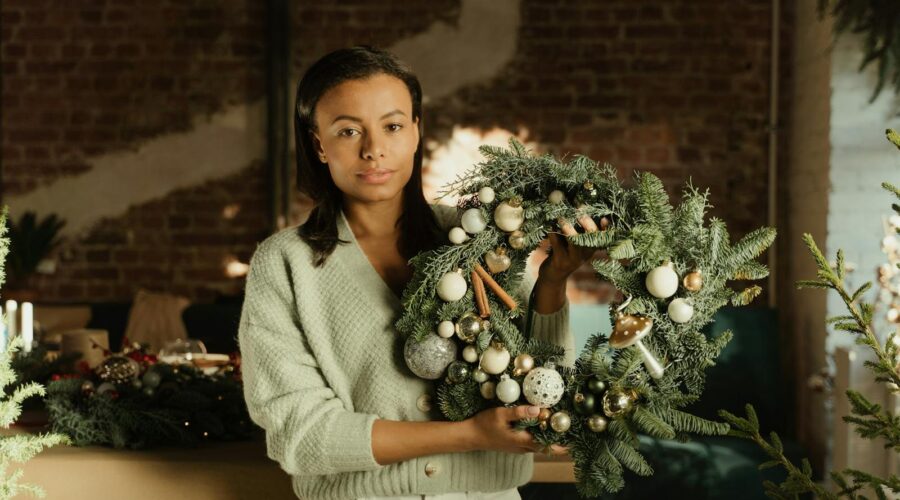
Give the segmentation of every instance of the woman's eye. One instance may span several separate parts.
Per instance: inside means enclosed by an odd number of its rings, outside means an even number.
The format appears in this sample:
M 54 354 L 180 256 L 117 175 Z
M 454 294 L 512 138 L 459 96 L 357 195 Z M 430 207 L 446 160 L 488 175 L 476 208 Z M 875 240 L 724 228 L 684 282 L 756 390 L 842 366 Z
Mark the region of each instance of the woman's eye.
M 403 127 L 401 124 L 395 123 L 387 126 L 388 129 L 393 132 L 399 131 Z
M 345 129 L 341 131 L 338 134 L 344 137 L 350 137 L 358 133 L 355 129 Z

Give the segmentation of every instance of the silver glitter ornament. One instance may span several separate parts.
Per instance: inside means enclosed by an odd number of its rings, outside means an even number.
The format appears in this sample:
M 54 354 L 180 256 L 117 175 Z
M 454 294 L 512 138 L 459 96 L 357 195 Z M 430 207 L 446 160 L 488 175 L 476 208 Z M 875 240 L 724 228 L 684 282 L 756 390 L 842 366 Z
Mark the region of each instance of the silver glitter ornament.
M 448 365 L 456 359 L 457 351 L 456 343 L 452 340 L 443 338 L 431 332 L 421 342 L 416 342 L 413 336 L 408 337 L 404 347 L 404 359 L 412 372 L 421 378 L 431 380 L 439 379 Z
M 101 381 L 116 384 L 121 384 L 132 381 L 137 378 L 140 372 L 140 365 L 134 360 L 125 356 L 114 355 L 109 357 L 94 369 Z

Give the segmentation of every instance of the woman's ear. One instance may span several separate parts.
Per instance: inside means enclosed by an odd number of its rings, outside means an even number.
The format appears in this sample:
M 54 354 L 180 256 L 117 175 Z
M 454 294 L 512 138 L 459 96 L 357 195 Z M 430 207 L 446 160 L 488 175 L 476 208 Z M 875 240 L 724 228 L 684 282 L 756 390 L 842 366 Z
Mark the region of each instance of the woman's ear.
M 323 163 L 327 163 L 327 158 L 318 136 L 314 131 L 309 131 L 310 137 L 314 148 L 319 159 Z

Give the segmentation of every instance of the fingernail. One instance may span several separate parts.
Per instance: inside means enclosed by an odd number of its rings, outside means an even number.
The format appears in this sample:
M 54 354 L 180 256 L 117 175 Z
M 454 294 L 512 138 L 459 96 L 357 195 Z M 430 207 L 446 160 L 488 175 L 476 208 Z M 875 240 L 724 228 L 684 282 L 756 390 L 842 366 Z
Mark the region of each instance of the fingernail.
M 527 413 L 531 416 L 538 416 L 540 413 L 540 408 L 535 406 L 530 406 L 532 407 L 529 407 Z

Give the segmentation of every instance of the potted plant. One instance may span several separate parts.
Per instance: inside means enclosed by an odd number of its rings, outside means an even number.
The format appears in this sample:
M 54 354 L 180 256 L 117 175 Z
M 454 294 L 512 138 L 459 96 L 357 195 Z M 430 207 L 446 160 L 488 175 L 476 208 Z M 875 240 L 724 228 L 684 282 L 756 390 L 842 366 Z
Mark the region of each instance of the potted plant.
M 4 294 L 6 298 L 33 301 L 37 294 L 33 280 L 33 276 L 41 264 L 61 243 L 60 231 L 67 224 L 55 214 L 51 214 L 39 220 L 35 212 L 29 211 L 24 213 L 18 221 L 10 219 L 8 230 L 10 249 L 6 265 L 8 288 Z

